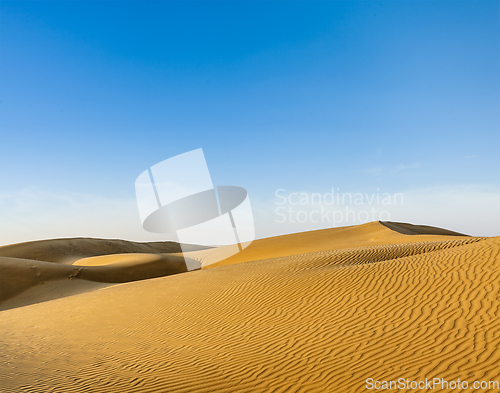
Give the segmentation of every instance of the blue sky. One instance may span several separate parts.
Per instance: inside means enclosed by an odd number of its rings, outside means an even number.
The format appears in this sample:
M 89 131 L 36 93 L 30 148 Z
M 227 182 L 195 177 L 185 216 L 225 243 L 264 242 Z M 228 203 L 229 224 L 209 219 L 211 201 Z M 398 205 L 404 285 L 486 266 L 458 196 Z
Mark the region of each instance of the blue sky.
M 149 239 L 139 234 L 137 213 L 134 209 L 134 179 L 145 169 L 162 160 L 201 147 L 204 151 L 215 184 L 241 185 L 248 190 L 255 210 L 258 235 L 265 236 L 315 227 L 282 227 L 271 224 L 277 189 L 323 193 L 334 187 L 347 192 L 402 192 L 412 197 L 391 219 L 448 227 L 474 234 L 500 235 L 499 214 L 500 76 L 500 1 L 456 1 L 216 2 L 1 2 L 0 7 L 0 127 L 1 144 L 0 243 L 63 236 L 101 236 Z M 94 214 L 91 224 L 80 224 Z M 93 228 L 110 226 L 105 233 Z

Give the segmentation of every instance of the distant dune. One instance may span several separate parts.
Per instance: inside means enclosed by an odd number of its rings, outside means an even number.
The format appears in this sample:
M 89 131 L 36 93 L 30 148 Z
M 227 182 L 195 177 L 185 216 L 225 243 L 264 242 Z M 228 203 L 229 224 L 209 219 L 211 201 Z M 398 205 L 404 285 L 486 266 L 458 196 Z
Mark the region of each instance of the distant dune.
M 4 246 L 0 247 L 0 256 L 28 259 L 66 264 L 72 264 L 76 261 L 83 258 L 105 255 L 129 253 L 177 253 L 183 251 L 177 242 L 160 242 L 140 243 L 122 240 L 111 239 L 113 240 L 86 238 L 69 238 L 67 239 L 58 239 L 37 241 Z M 197 250 L 210 248 L 209 247 L 193 245 L 185 245 L 185 249 Z
M 48 240 L 24 243 L 0 247 L 0 310 L 26 305 L 67 296 L 97 289 L 112 283 L 121 283 L 169 275 L 188 271 L 186 263 L 191 266 L 199 263 L 176 253 L 182 249 L 178 243 L 170 242 L 139 243 L 120 240 L 74 238 Z M 208 247 L 193 245 L 184 245 L 185 249 L 200 250 Z
M 468 236 L 438 228 L 400 223 L 375 222 L 357 226 L 329 229 L 256 240 L 242 252 L 217 263 L 215 255 L 225 250 L 196 248 L 182 255 L 177 243 L 137 243 L 88 239 L 64 239 L 0 247 L 0 333 L 0 392 L 365 392 L 367 378 L 382 380 L 441 378 L 447 380 L 500 381 L 500 237 L 482 238 Z M 187 272 L 185 260 L 201 264 L 204 269 Z

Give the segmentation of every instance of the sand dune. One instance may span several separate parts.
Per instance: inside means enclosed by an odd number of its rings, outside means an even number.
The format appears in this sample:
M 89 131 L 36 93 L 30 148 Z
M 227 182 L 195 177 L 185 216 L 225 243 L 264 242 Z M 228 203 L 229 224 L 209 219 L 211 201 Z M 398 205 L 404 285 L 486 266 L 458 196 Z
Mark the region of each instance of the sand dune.
M 169 242 L 139 243 L 117 240 L 92 239 L 76 238 L 78 239 L 59 239 L 33 242 L 0 247 L 0 310 L 22 306 L 102 288 L 103 284 L 121 283 L 181 273 L 200 266 L 198 262 L 175 252 L 181 250 L 179 243 Z M 185 247 L 195 250 L 209 248 L 201 246 L 191 245 Z
M 72 264 L 79 259 L 103 255 L 131 253 L 178 253 L 182 251 L 179 243 L 173 242 L 160 242 L 140 243 L 122 240 L 110 239 L 76 238 L 70 238 L 66 239 L 58 239 L 37 241 L 4 246 L 0 247 L 0 257 L 10 257 L 43 261 L 67 264 Z M 210 248 L 210 247 L 194 245 L 184 245 L 184 249 L 200 250 Z
M 426 226 L 418 226 L 404 223 L 373 222 L 362 225 L 351 226 L 305 232 L 256 240 L 241 252 L 235 255 L 212 264 L 219 254 L 224 255 L 224 248 L 189 252 L 184 255 L 200 261 L 203 267 L 214 267 L 256 260 L 314 252 L 348 248 L 399 243 L 406 243 L 418 241 L 438 241 L 446 239 L 450 236 L 460 236 L 464 238 L 469 236 L 438 228 Z
M 187 272 L 185 259 L 180 256 L 166 256 L 151 254 L 138 254 L 138 256 L 124 257 L 124 260 L 112 264 L 76 266 L 24 259 L 0 257 L 0 310 L 39 302 L 45 300 L 44 292 L 48 289 L 46 284 L 50 282 L 53 294 L 50 298 L 56 298 L 81 293 L 83 289 L 91 290 L 102 287 L 102 285 L 94 285 L 88 282 L 99 283 L 121 283 Z M 23 293 L 31 289 L 31 295 L 18 297 Z M 86 263 L 90 258 L 86 258 L 81 263 Z M 42 296 L 42 300 L 37 299 L 38 294 Z M 39 286 L 44 286 L 34 291 L 33 289 Z
M 311 232 L 256 241 L 251 254 L 223 266 L 101 288 L 85 293 L 1 312 L 0 367 L 0 389 L 9 392 L 364 392 L 366 378 L 378 380 L 441 378 L 448 380 L 500 380 L 500 238 L 474 238 L 401 224 L 371 223 L 362 226 Z M 69 269 L 109 267 L 122 262 L 105 258 L 100 261 L 89 259 L 86 266 L 62 266 Z M 420 234 L 405 234 L 413 230 Z

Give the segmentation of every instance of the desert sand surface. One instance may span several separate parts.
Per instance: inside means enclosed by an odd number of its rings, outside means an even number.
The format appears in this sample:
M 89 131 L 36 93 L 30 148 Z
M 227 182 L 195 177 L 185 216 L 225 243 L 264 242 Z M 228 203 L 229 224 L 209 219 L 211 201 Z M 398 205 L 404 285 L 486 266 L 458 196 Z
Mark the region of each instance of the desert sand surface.
M 316 231 L 257 240 L 241 253 L 200 270 L 174 274 L 128 282 L 124 271 L 127 267 L 156 265 L 159 258 L 167 258 L 167 265 L 181 266 L 178 251 L 122 250 L 116 255 L 97 254 L 78 249 L 78 258 L 64 250 L 55 262 L 34 260 L 38 254 L 24 254 L 19 244 L 16 256 L 0 253 L 0 272 L 11 271 L 10 281 L 2 278 L 2 291 L 10 294 L 2 304 L 24 296 L 39 299 L 40 303 L 25 305 L 20 300 L 18 306 L 0 311 L 0 392 L 365 392 L 367 378 L 382 380 L 441 378 L 447 380 L 500 381 L 500 237 L 486 238 L 471 237 L 440 229 L 399 223 L 374 222 L 365 225 Z M 64 294 L 59 298 L 39 298 L 54 283 L 62 284 L 52 292 Z M 111 277 L 125 275 L 118 285 L 102 279 L 107 273 Z M 78 282 L 79 289 L 69 296 L 67 286 Z M 436 391 L 462 391 L 458 389 L 441 389 Z M 107 269 L 105 274 L 93 269 Z

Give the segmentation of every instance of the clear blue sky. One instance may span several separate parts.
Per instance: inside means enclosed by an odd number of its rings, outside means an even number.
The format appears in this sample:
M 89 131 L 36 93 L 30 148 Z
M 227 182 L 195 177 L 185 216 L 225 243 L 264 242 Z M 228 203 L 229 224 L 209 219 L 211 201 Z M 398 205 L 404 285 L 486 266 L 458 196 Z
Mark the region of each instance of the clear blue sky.
M 202 146 L 215 183 L 244 186 L 256 202 L 273 203 L 275 189 L 320 191 L 335 187 L 351 192 L 379 189 L 391 192 L 446 187 L 450 190 L 481 187 L 498 196 L 500 159 L 500 1 L 462 1 L 208 2 L 17 2 L 0 2 L 0 76 L 1 196 L 18 206 L 17 214 L 26 213 L 15 198 L 26 189 L 57 194 L 71 193 L 134 200 L 134 180 L 145 168 L 170 157 Z M 477 205 L 485 204 L 479 193 Z M 45 237 L 31 233 L 25 237 Z

